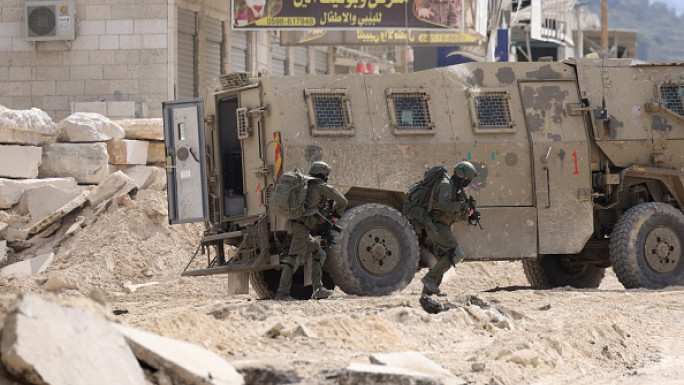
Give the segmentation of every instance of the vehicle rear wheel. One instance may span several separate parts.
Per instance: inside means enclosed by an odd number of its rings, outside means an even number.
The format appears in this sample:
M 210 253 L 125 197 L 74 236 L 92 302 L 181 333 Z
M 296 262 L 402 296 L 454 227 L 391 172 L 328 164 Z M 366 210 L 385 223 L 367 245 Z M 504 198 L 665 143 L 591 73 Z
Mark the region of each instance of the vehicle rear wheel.
M 280 282 L 281 270 L 265 270 L 250 273 L 250 285 L 256 294 L 258 299 L 273 299 L 277 291 Z M 303 286 L 304 278 L 303 267 L 300 265 L 294 276 L 292 286 L 290 292 L 290 296 L 296 299 L 303 300 L 310 299 L 314 289 L 311 285 Z M 323 272 L 322 278 L 323 284 L 328 289 L 333 290 L 335 286 L 334 281 L 328 273 Z
M 616 276 L 625 288 L 637 288 L 642 287 L 656 289 L 672 285 L 679 285 L 684 284 L 684 260 L 683 256 L 684 244 L 684 214 L 669 204 L 658 202 L 650 202 L 637 205 L 626 211 L 618 221 L 613 230 L 610 242 L 610 257 Z
M 598 267 L 590 264 L 573 261 L 571 255 L 542 255 L 535 259 L 523 259 L 523 266 L 524 272 L 528 281 L 533 287 L 543 289 L 566 286 L 571 286 L 577 288 L 597 288 L 605 275 L 605 268 Z
M 334 233 L 334 243 L 329 252 L 327 267 L 334 281 L 345 293 L 370 296 L 385 295 L 404 288 L 410 283 L 417 269 L 419 257 L 418 239 L 409 221 L 396 210 L 386 205 L 373 203 L 357 206 L 347 211 L 337 224 L 343 229 L 341 233 Z

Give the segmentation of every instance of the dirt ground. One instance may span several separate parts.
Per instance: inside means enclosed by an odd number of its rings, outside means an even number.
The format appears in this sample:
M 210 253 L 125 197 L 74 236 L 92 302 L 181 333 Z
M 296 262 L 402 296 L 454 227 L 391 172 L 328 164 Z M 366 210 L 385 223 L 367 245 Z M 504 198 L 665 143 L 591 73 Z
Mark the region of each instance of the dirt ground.
M 165 191 L 141 190 L 134 199 L 115 202 L 97 218 L 91 218 L 80 232 L 62 243 L 49 270 L 38 276 L 19 279 L 0 278 L 0 320 L 14 296 L 21 292 L 43 292 L 42 284 L 54 276 L 76 284 L 77 290 L 63 290 L 60 296 L 84 297 L 95 291 L 104 294 L 109 309 L 125 324 L 202 346 L 232 361 L 247 359 L 276 360 L 291 367 L 308 384 L 329 384 L 325 374 L 355 362 L 368 363 L 370 353 L 418 351 L 470 384 L 684 384 L 684 287 L 675 287 L 664 290 L 625 290 L 610 270 L 598 290 L 555 289 L 535 291 L 528 286 L 520 262 L 463 262 L 448 273 L 442 286 L 454 304 L 467 295 L 473 295 L 492 306 L 460 306 L 436 315 L 427 314 L 419 305 L 421 269 L 409 287 L 386 297 L 355 297 L 337 290 L 330 300 L 280 303 L 269 300 L 257 300 L 255 295 L 226 295 L 229 276 L 199 277 L 179 277 L 198 244 L 200 225 L 167 225 Z M 266 333 L 280 323 L 282 330 L 276 338 Z M 126 284 L 150 284 L 131 293 Z M 295 331 L 302 326 L 311 332 L 306 336 Z

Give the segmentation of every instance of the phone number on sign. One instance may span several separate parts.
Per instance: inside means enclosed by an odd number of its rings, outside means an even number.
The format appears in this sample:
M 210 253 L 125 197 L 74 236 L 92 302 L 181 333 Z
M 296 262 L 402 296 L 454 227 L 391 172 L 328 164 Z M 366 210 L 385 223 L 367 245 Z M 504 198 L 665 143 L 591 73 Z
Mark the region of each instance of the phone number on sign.
M 266 21 L 265 25 L 272 26 L 316 26 L 316 19 L 311 17 L 269 17 Z

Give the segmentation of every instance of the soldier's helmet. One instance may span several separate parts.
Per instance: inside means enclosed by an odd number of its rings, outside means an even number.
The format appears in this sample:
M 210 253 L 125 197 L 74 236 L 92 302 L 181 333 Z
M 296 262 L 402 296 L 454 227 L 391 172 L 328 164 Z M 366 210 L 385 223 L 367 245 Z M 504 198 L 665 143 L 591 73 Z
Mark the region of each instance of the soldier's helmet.
M 455 165 L 454 170 L 454 175 L 455 175 L 463 179 L 471 181 L 479 175 L 473 164 L 467 161 L 462 161 Z
M 312 163 L 309 171 L 309 175 L 319 175 L 328 176 L 331 171 L 331 167 L 327 164 L 324 162 L 320 161 L 316 161 Z

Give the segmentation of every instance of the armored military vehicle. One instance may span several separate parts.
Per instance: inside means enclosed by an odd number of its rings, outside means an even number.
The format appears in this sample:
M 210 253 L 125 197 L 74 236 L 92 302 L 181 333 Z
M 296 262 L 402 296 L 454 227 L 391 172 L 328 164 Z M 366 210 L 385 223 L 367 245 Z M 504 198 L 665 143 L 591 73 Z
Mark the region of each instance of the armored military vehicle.
M 360 74 L 250 78 L 242 72 L 222 77 L 222 86 L 212 90 L 207 100 L 172 101 L 164 104 L 170 223 L 205 221 L 206 230 L 195 257 L 206 253 L 207 267 L 185 268 L 184 275 L 232 273 L 244 291 L 247 277 L 261 298 L 272 298 L 279 280 L 279 254 L 288 248 L 283 219 L 268 212 L 268 196 L 284 171 L 298 169 L 306 172 L 311 162 L 322 160 L 333 166 L 330 182 L 344 193 L 351 206 L 337 223 L 344 231 L 335 234 L 325 267 L 324 283 L 358 295 L 383 295 L 405 287 L 420 267 L 430 263 L 430 253 L 418 244 L 418 236 L 401 212 L 405 192 L 429 166 L 443 164 L 450 168 L 460 160 L 470 160 L 480 173 L 468 189 L 478 203 L 483 229 L 458 223 L 452 227 L 470 261 L 521 260 L 527 278 L 534 287 L 546 288 L 569 285 L 580 288 L 596 288 L 610 265 L 625 288 L 659 288 L 684 282 L 684 64 L 639 63 L 626 59 L 575 59 L 562 62 L 506 63 L 471 63 L 406 74 L 364 75 Z M 311 292 L 306 262 L 295 279 L 292 295 L 306 298 Z

